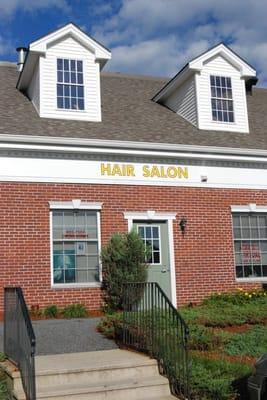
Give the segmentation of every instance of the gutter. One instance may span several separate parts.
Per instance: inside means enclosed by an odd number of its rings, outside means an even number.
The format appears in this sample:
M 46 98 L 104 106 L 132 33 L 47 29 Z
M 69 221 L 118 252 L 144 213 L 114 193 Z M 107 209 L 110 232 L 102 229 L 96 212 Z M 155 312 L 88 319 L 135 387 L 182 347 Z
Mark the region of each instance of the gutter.
M 154 157 L 179 158 L 183 157 L 193 159 L 210 159 L 254 162 L 267 163 L 267 150 L 261 150 L 219 147 L 207 146 L 183 145 L 175 144 L 140 142 L 132 142 L 109 140 L 87 139 L 66 138 L 39 136 L 13 135 L 0 135 L 0 149 L 13 150 L 24 150 L 54 152 L 71 153 L 110 154 Z

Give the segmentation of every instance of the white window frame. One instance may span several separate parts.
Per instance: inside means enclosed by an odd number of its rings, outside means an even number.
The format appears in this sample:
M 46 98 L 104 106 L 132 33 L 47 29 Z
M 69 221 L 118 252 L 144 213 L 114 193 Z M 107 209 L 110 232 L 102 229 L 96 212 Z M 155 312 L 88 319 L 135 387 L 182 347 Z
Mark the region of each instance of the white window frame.
M 50 225 L 50 264 L 51 284 L 51 288 L 55 289 L 86 288 L 90 288 L 101 287 L 102 281 L 102 266 L 100 257 L 101 251 L 101 230 L 100 211 L 102 207 L 102 203 L 91 203 L 83 202 L 79 199 L 73 199 L 72 201 L 60 202 L 50 201 L 49 203 L 50 211 L 49 215 Z M 64 283 L 56 284 L 54 283 L 53 268 L 53 210 L 61 210 L 87 210 L 96 211 L 97 219 L 97 234 L 99 258 L 99 282 L 71 283 Z
M 248 282 L 253 283 L 267 283 L 267 277 L 255 277 L 237 278 L 236 273 L 236 263 L 235 258 L 234 239 L 235 241 L 233 226 L 233 214 L 236 213 L 263 213 L 267 214 L 267 206 L 258 206 L 258 205 L 254 203 L 249 203 L 251 204 L 243 205 L 232 205 L 231 208 L 232 228 L 233 248 L 234 266 L 235 278 L 236 282 L 240 283 L 244 283 Z
M 81 57 L 81 59 L 66 57 L 61 56 L 63 57 L 57 57 L 56 60 L 56 105 L 57 110 L 61 111 L 72 112 L 76 112 L 76 111 L 80 112 L 84 112 L 86 108 L 85 101 L 85 82 L 84 65 L 84 61 Z M 63 96 L 58 96 L 64 98 L 65 98 L 64 93 L 64 85 L 74 86 L 78 87 L 79 86 L 83 87 L 83 99 L 84 107 L 81 109 L 69 108 L 61 107 L 63 108 L 58 107 L 58 100 L 57 85 L 63 85 Z M 82 62 L 82 71 L 83 83 L 81 84 L 69 82 L 70 83 L 65 83 L 63 77 L 63 82 L 59 82 L 58 79 L 58 71 L 57 62 L 60 58 L 63 62 L 64 64 L 64 60 L 73 61 L 78 62 L 78 61 Z M 71 69 L 70 71 L 70 75 L 71 73 Z M 64 74 L 63 72 L 63 76 L 64 78 Z M 71 96 L 68 97 L 71 98 Z M 78 99 L 78 97 L 75 98 Z
M 215 74 L 213 73 L 209 75 L 209 79 L 210 97 L 210 102 L 211 118 L 211 122 L 215 124 L 235 125 L 236 123 L 235 103 L 234 99 L 233 86 L 232 84 L 233 80 L 231 76 L 221 75 Z M 224 101 L 222 100 L 232 101 L 233 107 L 233 116 L 234 120 L 232 121 L 226 121 L 214 120 L 213 118 L 212 99 L 217 100 L 219 100 Z M 225 98 L 215 97 L 212 96 L 211 86 L 211 77 L 230 78 L 231 82 L 232 99 Z
M 128 222 L 128 229 L 129 233 L 132 230 L 134 221 L 144 221 L 148 220 L 163 221 L 167 222 L 169 241 L 169 246 L 170 268 L 171 290 L 171 296 L 172 304 L 177 308 L 176 285 L 176 277 L 175 264 L 174 245 L 173 222 L 176 218 L 176 213 L 171 213 L 157 212 L 153 210 L 148 210 L 143 212 L 136 212 L 134 211 L 124 212 L 124 217 Z
M 147 262 L 148 265 L 161 265 L 162 261 L 162 257 L 161 240 L 161 233 L 160 226 L 156 224 L 138 224 L 141 222 L 139 221 L 136 226 L 137 226 L 137 231 L 138 233 L 139 227 L 149 227 L 154 228 L 152 227 L 158 228 L 159 238 L 158 237 L 159 243 L 159 262 L 157 263 L 149 263 Z M 144 241 L 142 237 L 143 243 Z M 153 252 L 153 249 L 152 250 Z

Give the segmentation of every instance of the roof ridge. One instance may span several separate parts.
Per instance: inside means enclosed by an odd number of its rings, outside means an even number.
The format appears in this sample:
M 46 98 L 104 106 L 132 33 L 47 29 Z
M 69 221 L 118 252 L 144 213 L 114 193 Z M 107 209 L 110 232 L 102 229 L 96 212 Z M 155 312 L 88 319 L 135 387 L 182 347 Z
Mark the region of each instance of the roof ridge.
M 16 62 L 4 61 L 0 61 L 0 67 L 16 67 L 17 65 L 17 63 Z
M 100 73 L 103 76 L 114 77 L 118 78 L 137 79 L 143 80 L 160 81 L 164 82 L 170 78 L 168 77 L 159 77 L 146 75 L 130 74 L 118 72 L 106 71 L 104 71 Z

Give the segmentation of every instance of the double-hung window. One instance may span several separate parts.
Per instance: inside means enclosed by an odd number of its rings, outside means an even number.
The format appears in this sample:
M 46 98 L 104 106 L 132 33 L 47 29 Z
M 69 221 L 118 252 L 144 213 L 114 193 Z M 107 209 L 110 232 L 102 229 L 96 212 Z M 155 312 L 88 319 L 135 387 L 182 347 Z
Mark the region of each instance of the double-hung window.
M 221 122 L 234 123 L 234 110 L 232 88 L 232 83 L 230 77 L 217 76 L 211 75 L 210 78 L 211 98 L 212 120 L 214 121 Z
M 242 213 L 233 213 L 233 224 L 234 242 L 235 256 L 236 278 L 267 278 L 267 214 L 261 213 Z
M 98 212 L 89 210 L 54 209 L 52 212 L 52 232 L 53 276 L 52 285 L 63 284 L 85 284 L 96 283 L 100 281 L 99 252 L 99 223 Z
M 76 110 L 85 110 L 84 91 L 83 60 L 78 60 L 58 58 L 57 61 L 57 109 Z

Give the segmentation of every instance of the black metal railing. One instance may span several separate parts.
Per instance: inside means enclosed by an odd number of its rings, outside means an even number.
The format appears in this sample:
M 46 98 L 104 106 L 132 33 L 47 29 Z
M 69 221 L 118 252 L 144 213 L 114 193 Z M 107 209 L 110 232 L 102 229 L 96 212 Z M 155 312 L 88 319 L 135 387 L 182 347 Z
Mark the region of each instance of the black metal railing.
M 189 368 L 188 347 L 189 331 L 187 326 L 180 314 L 170 301 L 158 284 L 149 282 L 147 283 L 128 283 L 124 284 L 124 301 L 123 320 L 121 336 L 121 340 L 124 345 L 146 353 L 158 360 L 159 369 L 160 373 L 166 376 L 169 380 L 172 394 L 180 398 L 186 399 L 190 399 L 189 376 Z
M 22 289 L 18 287 L 12 287 L 4 289 L 4 351 L 8 358 L 15 363 L 20 370 L 23 388 L 24 389 L 27 400 L 36 400 L 35 369 L 35 336 L 23 294 Z

